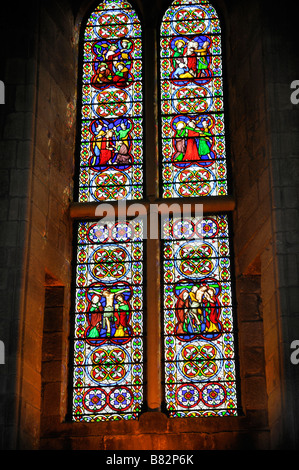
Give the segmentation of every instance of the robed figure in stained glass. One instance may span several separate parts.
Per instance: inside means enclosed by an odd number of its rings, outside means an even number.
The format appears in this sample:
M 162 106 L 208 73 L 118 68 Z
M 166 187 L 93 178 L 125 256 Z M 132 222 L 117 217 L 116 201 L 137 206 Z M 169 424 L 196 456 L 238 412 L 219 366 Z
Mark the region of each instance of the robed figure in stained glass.
M 206 337 L 209 336 L 214 337 L 215 335 L 218 336 L 218 334 L 222 332 L 222 325 L 219 319 L 221 310 L 221 307 L 217 297 L 215 289 L 212 287 L 208 287 L 205 293 L 203 300 L 203 312 L 205 325 L 205 329 L 203 332 Z
M 222 325 L 219 319 L 221 310 L 221 306 L 216 294 L 216 289 L 204 283 L 201 285 L 193 285 L 191 288 L 189 287 L 182 288 L 177 297 L 176 308 L 177 323 L 175 329 L 176 334 L 181 335 L 181 339 L 185 340 L 189 340 L 191 335 L 200 335 L 206 338 L 214 338 L 222 332 Z
M 210 76 L 209 65 L 208 50 L 210 43 L 206 36 L 197 36 L 191 39 L 184 36 L 176 38 L 170 42 L 170 49 L 172 52 L 172 61 L 173 71 L 171 75 L 171 79 L 190 80 L 201 78 L 206 78 Z
M 132 64 L 131 50 L 132 46 L 132 42 L 124 39 L 118 41 L 112 40 L 111 41 L 103 40 L 96 42 L 93 47 L 94 54 L 97 59 L 94 63 L 94 74 L 92 78 L 92 83 L 95 88 L 100 89 L 104 88 L 113 84 L 114 86 L 121 87 L 126 87 L 128 84 L 128 80 L 130 77 L 130 71 Z
M 88 300 L 90 297 L 90 306 L 87 317 L 89 325 L 86 332 L 86 336 L 90 339 L 95 340 L 97 339 L 104 340 L 111 338 L 122 338 L 129 337 L 131 333 L 130 319 L 131 315 L 131 309 L 129 300 L 131 296 L 130 288 L 121 288 L 120 286 L 116 285 L 112 287 L 107 287 L 101 284 L 102 285 L 93 285 L 87 295 Z
M 130 120 L 123 118 L 124 119 L 108 120 L 96 120 L 91 125 L 91 131 L 93 135 L 91 146 L 92 155 L 89 160 L 90 166 L 96 171 L 104 171 L 108 166 L 115 166 L 123 168 L 132 163 L 132 157 L 129 152 L 131 144 L 130 133 L 133 126 Z
M 113 142 L 113 134 L 112 130 L 104 126 L 103 121 L 95 121 L 92 125 L 92 131 L 94 134 L 94 138 L 91 144 L 93 155 L 90 159 L 90 166 L 100 169 L 108 163 L 112 159 L 114 147 Z
M 198 126 L 196 121 L 185 117 L 181 117 L 181 120 L 173 124 L 176 129 L 175 132 L 175 149 L 176 151 L 173 156 L 174 163 L 186 163 L 191 162 L 199 165 L 204 164 L 211 163 L 214 157 L 214 153 L 211 148 L 214 140 L 209 128 L 212 125 L 209 125 L 207 120 L 201 120 Z
M 120 125 L 120 129 L 115 129 L 115 134 L 117 139 L 116 148 L 116 158 L 115 163 L 118 164 L 118 163 L 123 164 L 127 164 L 131 162 L 131 155 L 129 155 L 129 152 L 130 144 L 128 136 L 132 128 L 133 127 L 131 122 L 128 123 L 129 127 L 127 127 L 126 121 L 122 121 Z

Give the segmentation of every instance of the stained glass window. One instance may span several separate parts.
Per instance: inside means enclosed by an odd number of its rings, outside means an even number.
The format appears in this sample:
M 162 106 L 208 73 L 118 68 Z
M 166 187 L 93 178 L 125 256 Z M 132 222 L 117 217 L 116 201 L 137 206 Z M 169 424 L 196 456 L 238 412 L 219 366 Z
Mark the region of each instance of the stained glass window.
M 73 391 L 73 420 L 78 421 L 101 421 L 138 418 L 143 402 L 143 232 L 142 220 L 135 220 L 130 222 L 82 222 L 78 223 L 77 242 L 75 321 Z
M 233 311 L 229 231 L 228 217 L 224 215 L 212 215 L 182 221 L 180 217 L 164 221 L 163 271 L 164 283 L 164 338 L 165 360 L 165 398 L 167 410 L 170 417 L 224 416 L 237 414 L 236 366 L 235 359 Z
M 157 311 L 162 310 L 164 357 L 164 399 L 169 417 L 236 416 L 238 412 L 234 326 L 234 309 L 232 291 L 229 219 L 225 213 L 182 219 L 174 216 L 162 220 L 163 238 L 161 242 L 162 286 L 163 296 L 162 307 L 157 304 Z M 139 218 L 132 220 L 78 221 L 74 298 L 74 321 L 73 420 L 86 422 L 137 419 L 142 411 L 144 402 L 144 278 L 144 233 L 148 231 Z M 162 147 L 161 176 L 163 198 L 181 198 L 180 208 L 187 197 L 212 196 L 228 195 L 224 117 L 220 19 L 207 0 L 175 0 L 163 17 L 160 32 L 161 138 Z M 120 0 L 104 0 L 91 14 L 84 29 L 80 153 L 79 202 L 106 202 L 124 199 L 143 199 L 143 98 L 141 24 L 130 4 Z
M 138 418 L 143 405 L 143 237 L 143 220 L 107 220 L 78 222 L 74 296 L 74 332 L 73 406 L 72 413 L 74 421 L 101 421 Z M 129 199 L 139 199 L 143 197 L 143 157 L 142 142 L 143 138 L 142 49 L 140 21 L 129 3 L 121 0 L 105 0 L 96 7 L 87 20 L 84 30 L 82 54 L 83 54 L 79 190 L 79 202 L 99 202 Z
M 161 121 L 162 153 L 162 169 L 163 197 L 181 197 L 218 196 L 227 194 L 227 177 L 222 68 L 221 43 L 221 29 L 216 11 L 207 0 L 175 0 L 165 14 L 161 26 L 160 39 Z
M 123 199 L 140 199 L 143 195 L 143 158 L 142 141 L 143 137 L 142 70 L 142 46 L 140 21 L 128 2 L 116 0 L 104 0 L 88 18 L 84 34 L 83 49 L 82 97 L 79 191 L 79 202 L 108 201 Z

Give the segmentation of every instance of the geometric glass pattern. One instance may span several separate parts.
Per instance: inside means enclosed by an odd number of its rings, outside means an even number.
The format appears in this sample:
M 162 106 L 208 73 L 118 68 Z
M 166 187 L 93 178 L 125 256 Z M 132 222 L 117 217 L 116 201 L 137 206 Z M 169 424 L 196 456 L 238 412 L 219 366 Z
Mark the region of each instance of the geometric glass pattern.
M 74 326 L 75 335 L 74 344 L 73 388 L 73 420 L 93 422 L 98 421 L 137 419 L 143 404 L 143 260 L 143 229 L 141 220 L 134 219 L 134 221 L 103 222 L 79 222 L 77 233 L 77 245 Z
M 160 78 L 161 112 L 162 164 L 161 172 L 164 198 L 181 197 L 214 196 L 227 195 L 227 175 L 223 94 L 221 38 L 221 30 L 216 10 L 205 0 L 175 0 L 165 14 L 162 21 L 160 31 Z
M 81 126 L 79 192 L 79 202 L 108 201 L 123 199 L 139 199 L 143 197 L 143 150 L 142 146 L 143 134 L 142 46 L 140 21 L 128 2 L 117 0 L 106 0 L 93 11 L 88 20 L 84 31 L 83 46 Z
M 164 225 L 163 259 L 164 331 L 164 371 L 166 408 L 170 417 L 227 416 L 236 416 L 238 407 L 237 397 L 232 292 L 231 284 L 229 231 L 227 215 L 212 215 L 201 218 L 192 218 L 188 219 L 172 218 L 165 220 Z

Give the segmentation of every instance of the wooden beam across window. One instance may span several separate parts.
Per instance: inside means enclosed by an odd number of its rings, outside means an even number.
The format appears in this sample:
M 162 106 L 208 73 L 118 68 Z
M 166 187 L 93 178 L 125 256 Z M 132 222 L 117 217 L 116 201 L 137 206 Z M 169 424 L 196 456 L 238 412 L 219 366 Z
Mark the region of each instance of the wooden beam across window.
M 134 210 L 139 212 L 144 210 L 144 215 L 149 212 L 151 204 L 153 206 L 158 205 L 159 212 L 162 216 L 167 211 L 168 213 L 172 206 L 182 207 L 189 204 L 193 213 L 199 205 L 202 205 L 203 214 L 219 212 L 232 212 L 235 208 L 236 203 L 233 196 L 216 196 L 208 197 L 188 198 L 155 199 L 151 200 L 133 201 L 115 201 L 79 203 L 75 202 L 70 205 L 70 217 L 75 220 L 86 219 L 95 219 L 95 218 L 107 216 L 105 212 L 111 210 L 115 216 L 135 215 Z

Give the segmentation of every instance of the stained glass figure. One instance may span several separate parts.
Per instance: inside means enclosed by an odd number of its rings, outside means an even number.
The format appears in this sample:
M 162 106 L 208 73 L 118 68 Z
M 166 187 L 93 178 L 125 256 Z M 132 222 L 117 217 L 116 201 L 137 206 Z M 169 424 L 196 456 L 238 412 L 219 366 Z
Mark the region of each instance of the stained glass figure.
M 162 168 L 163 198 L 177 197 L 218 196 L 227 194 L 227 176 L 223 91 L 221 42 L 221 29 L 216 11 L 207 0 L 175 0 L 165 14 L 161 25 L 160 38 L 161 122 L 162 150 Z
M 184 220 L 184 230 L 182 230 L 182 220 L 174 218 L 164 221 L 163 263 L 164 285 L 164 320 L 165 402 L 170 417 L 235 416 L 238 408 L 237 397 L 232 294 L 230 264 L 229 227 L 226 214 Z M 190 230 L 185 230 L 187 224 Z
M 142 104 L 142 52 L 141 29 L 139 19 L 129 3 L 118 0 L 104 0 L 90 16 L 86 25 L 83 44 L 82 105 L 79 189 L 79 202 L 108 201 L 123 199 L 140 199 L 143 195 L 143 156 L 142 143 L 143 137 Z
M 73 381 L 73 420 L 78 421 L 85 421 L 89 422 L 138 418 L 143 402 L 143 248 L 142 221 L 133 221 L 104 222 L 80 222 L 78 226 L 77 264 L 76 269 L 74 366 Z

